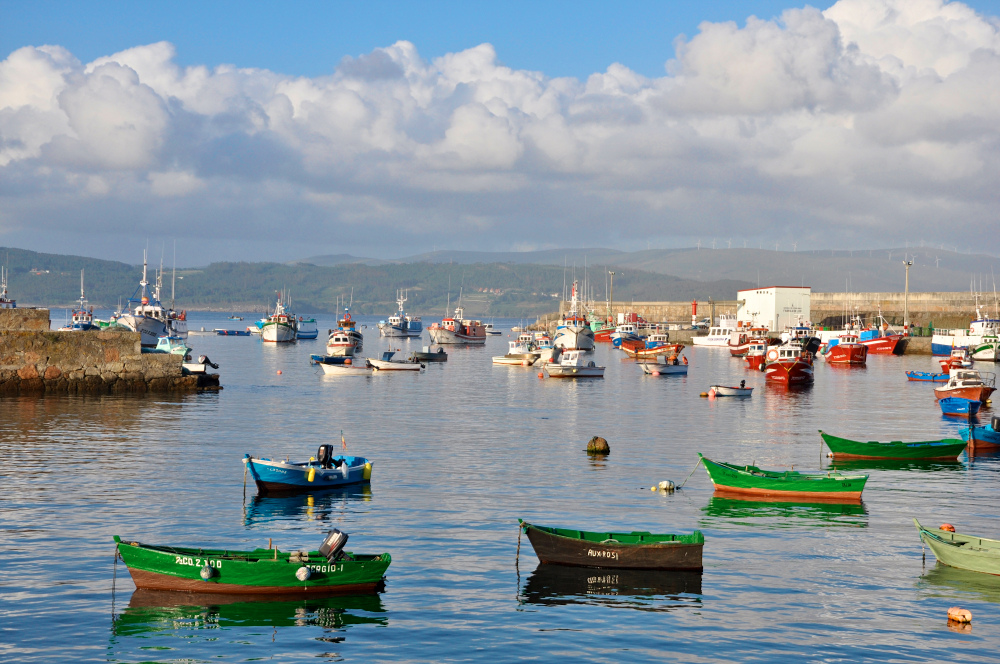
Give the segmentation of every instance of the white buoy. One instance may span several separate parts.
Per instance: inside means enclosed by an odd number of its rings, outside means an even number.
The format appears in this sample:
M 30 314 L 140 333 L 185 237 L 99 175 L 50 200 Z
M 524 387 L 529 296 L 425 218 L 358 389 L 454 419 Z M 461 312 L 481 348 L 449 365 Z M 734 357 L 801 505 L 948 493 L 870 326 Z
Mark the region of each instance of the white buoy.
M 311 576 L 311 572 L 309 568 L 305 566 L 301 566 L 296 570 L 295 575 L 299 581 L 304 582 L 308 580 Z
M 209 580 L 214 574 L 214 569 L 211 567 L 206 565 L 201 568 L 200 573 L 200 577 L 204 580 Z

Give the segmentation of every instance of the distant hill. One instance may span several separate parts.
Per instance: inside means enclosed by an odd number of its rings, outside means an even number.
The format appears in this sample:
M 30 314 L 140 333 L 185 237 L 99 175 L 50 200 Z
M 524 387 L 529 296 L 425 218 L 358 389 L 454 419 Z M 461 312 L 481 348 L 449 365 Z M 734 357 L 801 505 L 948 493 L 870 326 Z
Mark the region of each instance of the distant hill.
M 357 262 L 322 266 L 303 261 L 289 264 L 232 262 L 215 263 L 201 269 L 177 269 L 176 298 L 178 308 L 255 311 L 273 307 L 275 292 L 284 288 L 290 293 L 295 312 L 333 312 L 353 298 L 354 312 L 386 315 L 395 310 L 396 289 L 408 289 L 407 310 L 412 313 L 443 315 L 447 305 L 456 306 L 460 293 L 468 314 L 503 316 L 534 316 L 556 310 L 564 288 L 577 274 L 582 286 L 588 273 L 592 281 L 590 291 L 595 299 L 604 301 L 606 280 L 603 267 L 586 272 L 581 268 L 564 270 L 561 266 L 511 263 L 459 264 L 422 262 L 369 265 Z M 0 262 L 10 265 L 10 293 L 21 305 L 69 306 L 79 294 L 79 268 L 86 268 L 86 293 L 93 306 L 112 307 L 133 293 L 141 276 L 141 267 L 116 262 L 0 248 Z M 747 282 L 729 279 L 698 281 L 633 269 L 614 278 L 615 301 L 714 299 L 731 299 L 737 289 L 750 286 Z M 162 299 L 170 299 L 171 270 L 166 269 Z M 150 267 L 149 281 L 156 280 Z
M 818 292 L 865 292 L 900 291 L 904 289 L 905 272 L 902 262 L 905 253 L 914 263 L 910 271 L 910 289 L 914 291 L 968 291 L 973 277 L 979 290 L 992 291 L 992 274 L 1000 271 L 1000 258 L 981 254 L 961 254 L 954 251 L 920 247 L 845 251 L 781 251 L 748 248 L 658 249 L 630 252 L 596 248 L 517 252 L 488 252 L 442 251 L 415 255 L 391 261 L 395 263 L 446 263 L 461 264 L 498 262 L 522 264 L 571 265 L 579 271 L 585 263 L 602 270 L 607 266 L 626 272 L 631 269 L 671 275 L 690 280 L 731 280 L 763 285 L 806 285 Z

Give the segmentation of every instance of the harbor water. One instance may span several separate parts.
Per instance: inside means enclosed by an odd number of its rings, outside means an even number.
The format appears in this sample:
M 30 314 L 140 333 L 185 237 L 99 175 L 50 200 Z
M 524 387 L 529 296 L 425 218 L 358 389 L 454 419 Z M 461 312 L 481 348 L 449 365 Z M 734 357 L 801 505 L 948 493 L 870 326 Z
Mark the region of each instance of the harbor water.
M 606 661 L 916 662 L 929 660 L 996 661 L 1000 642 L 1000 578 L 940 566 L 922 550 L 912 518 L 932 527 L 948 521 L 960 532 L 1000 538 L 996 507 L 1000 456 L 960 456 L 956 463 L 858 462 L 837 465 L 871 474 L 860 504 L 766 502 L 717 497 L 701 467 L 672 495 L 649 489 L 661 480 L 684 481 L 699 457 L 802 471 L 831 467 L 817 430 L 860 440 L 926 440 L 957 436 L 962 422 L 943 419 L 929 384 L 909 383 L 903 370 L 935 370 L 938 363 L 927 356 L 869 357 L 867 368 L 817 366 L 814 386 L 791 391 L 770 385 L 723 349 L 688 348 L 689 376 L 650 377 L 603 343 L 592 358 L 608 368 L 604 379 L 569 381 L 538 378 L 538 368 L 492 366 L 490 356 L 506 353 L 511 320 L 494 322 L 505 334 L 489 338 L 485 348 L 448 347 L 449 360 L 421 371 L 331 378 L 309 363 L 309 355 L 322 352 L 331 317 L 319 319 L 320 339 L 276 346 L 252 337 L 190 336 L 189 346 L 221 365 L 222 392 L 187 395 L 13 398 L 0 400 L 2 603 L 0 661 L 164 662 L 325 661 L 387 662 Z M 350 533 L 349 551 L 392 554 L 384 591 L 379 595 L 290 602 L 230 603 L 136 591 L 122 562 L 115 564 L 113 534 L 143 542 L 225 548 L 315 549 L 332 527 Z M 590 530 L 704 531 L 704 574 L 539 567 L 527 538 L 518 538 L 517 517 L 539 524 Z M 244 488 L 242 456 L 309 458 L 323 442 L 339 445 L 342 431 L 350 452 L 374 460 L 371 486 L 295 496 L 258 498 L 252 482 Z M 755 388 L 752 399 L 701 399 L 710 385 L 743 381 Z M 391 342 L 378 337 L 374 317 L 361 317 L 367 355 L 377 357 Z M 195 312 L 189 329 L 244 328 L 248 323 Z M 964 631 L 948 627 L 945 611 L 955 605 L 971 610 L 975 621 Z M 594 434 L 609 440 L 611 455 L 592 459 L 583 450 Z M 391 339 L 402 355 L 429 342 Z

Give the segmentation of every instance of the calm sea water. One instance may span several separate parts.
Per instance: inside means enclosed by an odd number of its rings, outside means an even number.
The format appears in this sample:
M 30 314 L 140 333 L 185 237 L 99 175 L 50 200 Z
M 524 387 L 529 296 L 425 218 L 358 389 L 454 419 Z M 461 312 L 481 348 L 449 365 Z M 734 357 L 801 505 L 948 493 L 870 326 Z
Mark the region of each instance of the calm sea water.
M 253 338 L 191 336 L 189 346 L 221 364 L 223 392 L 188 396 L 4 398 L 0 420 L 3 489 L 0 493 L 0 659 L 7 661 L 201 662 L 206 661 L 581 661 L 869 661 L 996 660 L 1000 641 L 1000 580 L 925 562 L 911 518 L 935 525 L 948 520 L 961 531 L 1000 537 L 996 506 L 1000 457 L 962 455 L 956 464 L 854 463 L 871 475 L 861 506 L 767 503 L 715 497 L 702 468 L 673 496 L 648 490 L 659 480 L 683 481 L 702 451 L 709 458 L 804 470 L 829 466 L 816 429 L 858 439 L 921 439 L 955 436 L 961 424 L 942 419 L 929 386 L 906 382 L 903 369 L 934 369 L 930 357 L 872 357 L 864 370 L 817 366 L 815 386 L 794 392 L 773 388 L 720 349 L 688 349 L 690 376 L 651 378 L 603 344 L 594 359 L 608 367 L 605 379 L 570 383 L 538 378 L 536 369 L 492 366 L 489 357 L 506 352 L 507 336 L 491 338 L 485 348 L 449 348 L 449 361 L 416 374 L 328 378 L 307 361 L 325 345 L 322 339 L 275 347 Z M 237 548 L 265 546 L 270 537 L 282 549 L 314 548 L 333 526 L 349 532 L 352 550 L 393 554 L 384 594 L 310 602 L 204 605 L 195 597 L 183 604 L 135 590 L 123 565 L 113 566 L 113 534 L 148 542 Z M 518 547 L 517 517 L 543 524 L 595 530 L 704 531 L 706 538 L 703 575 L 539 568 L 526 537 Z M 242 454 L 309 457 L 320 443 L 338 443 L 343 430 L 351 451 L 375 461 L 371 488 L 258 500 L 251 481 L 244 498 Z M 751 400 L 699 399 L 711 383 L 745 380 L 757 388 Z M 946 609 L 954 604 L 973 611 L 972 630 L 954 633 L 946 624 Z M 592 434 L 607 437 L 613 452 L 601 461 L 582 451 Z M 218 316 L 193 314 L 191 329 L 246 326 Z M 363 316 L 368 355 L 389 346 Z M 410 351 L 428 342 L 394 340 L 393 345 Z

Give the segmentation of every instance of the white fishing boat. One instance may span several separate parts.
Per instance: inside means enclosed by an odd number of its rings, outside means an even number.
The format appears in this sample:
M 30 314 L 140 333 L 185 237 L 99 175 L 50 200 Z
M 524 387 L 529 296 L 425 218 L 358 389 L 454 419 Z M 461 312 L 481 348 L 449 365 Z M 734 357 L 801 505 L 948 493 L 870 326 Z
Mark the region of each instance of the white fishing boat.
M 507 354 L 502 356 L 495 356 L 491 359 L 493 364 L 513 366 L 532 366 L 541 354 L 536 349 L 530 333 L 528 342 L 521 339 L 509 342 L 509 350 Z
M 642 369 L 644 374 L 655 376 L 676 375 L 687 375 L 688 371 L 688 364 L 686 358 L 678 359 L 678 355 L 665 356 L 667 355 L 660 355 L 655 357 L 655 361 L 644 360 L 637 362 Z
M 127 305 L 111 318 L 118 325 L 139 333 L 141 346 L 148 348 L 155 348 L 160 337 L 169 334 L 162 308 L 158 300 L 152 299 L 148 288 L 149 284 L 147 277 L 147 256 L 144 250 L 143 274 L 139 286 L 133 296 L 127 300 Z
M 379 371 L 418 371 L 425 367 L 422 363 L 405 360 L 394 360 L 395 351 L 384 351 L 380 359 L 369 359 L 367 363 Z
M 489 335 L 501 335 L 502 331 L 494 328 L 494 324 L 491 322 L 485 324 L 486 333 Z
M 562 352 L 558 362 L 543 364 L 543 371 L 553 378 L 603 378 L 606 367 L 598 366 L 592 361 L 583 360 L 583 352 L 579 350 L 567 350 Z
M 8 298 L 7 281 L 9 271 L 5 268 L 0 268 L 0 309 L 16 308 L 16 301 Z
M 345 312 L 339 323 L 339 328 L 329 330 L 329 336 L 327 342 L 327 355 L 335 356 L 352 357 L 360 356 L 363 351 L 363 336 L 356 328 L 356 324 L 349 312 L 345 307 Z
M 558 323 L 553 341 L 553 345 L 564 350 L 593 350 L 595 346 L 594 333 L 586 317 L 579 312 L 579 304 L 577 294 L 578 282 L 574 280 L 572 288 L 572 296 L 570 308 Z
M 996 341 L 1000 333 L 1000 319 L 987 317 L 983 313 L 976 294 L 976 319 L 972 321 L 967 329 L 939 330 L 932 336 L 932 355 L 949 355 L 952 348 L 967 348 L 972 352 L 980 351 L 981 357 L 974 357 L 974 359 L 992 359 L 987 357 L 988 350 L 980 347 Z M 995 361 L 995 349 L 993 353 Z
M 84 331 L 99 328 L 94 323 L 92 309 L 88 310 L 84 290 L 84 270 L 81 270 L 81 294 L 78 307 L 72 311 L 71 321 L 66 326 L 59 328 L 59 331 Z
M 435 344 L 453 344 L 484 345 L 487 337 L 485 327 L 480 320 L 464 319 L 464 309 L 460 306 L 455 309 L 455 317 L 444 318 L 440 324 L 434 323 L 428 329 L 431 342 Z
M 349 362 L 350 358 L 342 364 L 319 363 L 319 365 L 326 376 L 359 376 L 372 375 L 375 369 L 366 362 L 358 365 Z
M 398 313 L 389 316 L 387 320 L 378 322 L 379 336 L 393 338 L 411 338 L 420 337 L 423 331 L 421 319 L 417 316 L 410 316 L 405 313 L 404 304 L 407 300 L 407 291 L 397 291 L 397 297 Z
M 274 313 L 268 316 L 261 326 L 261 337 L 264 342 L 283 343 L 295 341 L 297 330 L 297 320 L 294 314 L 288 312 L 283 304 L 281 295 L 279 295 Z
M 721 314 L 719 322 L 719 326 L 709 327 L 709 332 L 707 336 L 695 336 L 692 340 L 693 345 L 699 346 L 720 347 L 729 347 L 731 335 L 737 328 L 737 323 L 735 314 Z
M 298 319 L 298 323 L 296 335 L 296 339 L 316 339 L 318 336 L 318 328 L 315 318 L 303 318 L 301 315 Z

